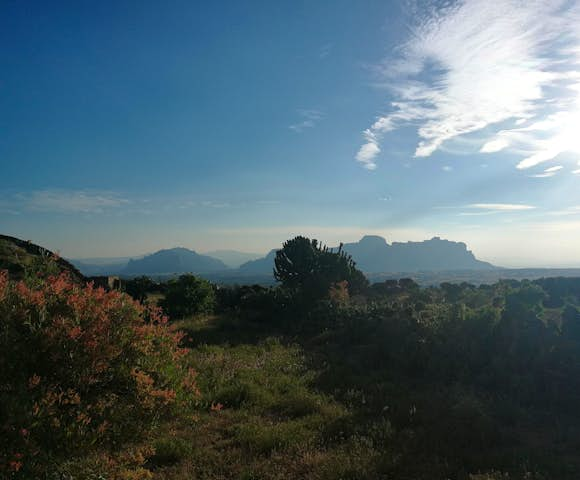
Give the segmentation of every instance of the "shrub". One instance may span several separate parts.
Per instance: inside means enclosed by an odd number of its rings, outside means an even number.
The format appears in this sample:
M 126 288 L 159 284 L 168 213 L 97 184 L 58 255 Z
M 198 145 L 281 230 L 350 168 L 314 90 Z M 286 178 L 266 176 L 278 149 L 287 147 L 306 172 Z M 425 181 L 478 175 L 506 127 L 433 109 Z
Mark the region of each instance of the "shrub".
M 164 310 L 171 318 L 181 318 L 198 314 L 208 314 L 213 312 L 216 302 L 216 296 L 213 288 L 210 282 L 192 275 L 181 275 L 177 280 L 171 280 L 168 284 L 165 299 L 160 303 Z
M 363 273 L 356 268 L 356 264 L 348 254 L 342 250 L 342 243 L 336 252 L 320 245 L 317 240 L 299 236 L 284 243 L 283 248 L 276 252 L 274 274 L 275 279 L 281 282 L 285 288 L 296 289 L 307 299 L 316 300 L 328 296 L 330 287 L 339 282 L 346 281 L 349 293 L 354 294 L 364 291 L 368 286 L 368 282 Z
M 0 272 L 0 478 L 9 471 L 17 478 L 41 478 L 39 474 L 50 474 L 66 461 L 77 458 L 119 453 L 125 445 L 140 443 L 164 415 L 193 406 L 197 392 L 194 372 L 186 367 L 184 357 L 186 350 L 179 347 L 181 336 L 168 330 L 167 320 L 158 309 L 145 308 L 124 294 L 115 291 L 107 292 L 90 284 L 82 286 L 71 282 L 65 274 L 35 280 L 34 284 L 9 281 L 6 272 Z

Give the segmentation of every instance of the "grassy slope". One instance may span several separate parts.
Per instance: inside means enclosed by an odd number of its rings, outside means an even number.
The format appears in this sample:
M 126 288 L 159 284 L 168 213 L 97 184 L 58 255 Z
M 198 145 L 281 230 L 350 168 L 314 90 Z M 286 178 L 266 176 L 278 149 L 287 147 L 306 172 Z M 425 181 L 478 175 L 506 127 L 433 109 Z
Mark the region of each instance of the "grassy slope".
M 163 435 L 157 443 L 155 478 L 166 480 L 205 479 L 302 479 L 375 478 L 372 465 L 377 453 L 368 439 L 356 436 L 345 439 L 342 434 L 343 426 L 351 421 L 349 411 L 329 397 L 317 392 L 313 386 L 317 371 L 306 368 L 306 360 L 301 349 L 294 344 L 285 344 L 278 338 L 271 337 L 263 339 L 230 337 L 237 345 L 228 344 L 215 324 L 189 322 L 179 325 L 194 337 L 201 337 L 214 343 L 197 346 L 191 354 L 191 364 L 200 372 L 199 385 L 202 392 L 201 413 L 196 430 L 168 424 Z
M 408 480 L 425 477 L 430 465 L 418 457 L 416 467 L 406 468 L 404 473 L 397 466 L 404 448 L 400 443 L 405 434 L 396 433 L 388 420 L 375 417 L 370 424 L 358 414 L 366 401 L 359 390 L 352 390 L 350 399 L 341 403 L 316 389 L 321 382 L 322 365 L 319 369 L 298 345 L 285 342 L 282 337 L 263 337 L 230 321 L 226 323 L 216 319 L 180 322 L 176 326 L 191 335 L 193 349 L 190 355 L 191 364 L 199 373 L 199 386 L 202 393 L 200 415 L 195 427 L 176 424 L 166 425 L 156 444 L 157 455 L 152 460 L 154 478 L 158 480 L 270 479 L 361 480 L 387 479 Z M 461 476 L 472 480 L 506 480 L 510 477 L 492 473 Z M 439 477 L 434 468 L 432 479 Z

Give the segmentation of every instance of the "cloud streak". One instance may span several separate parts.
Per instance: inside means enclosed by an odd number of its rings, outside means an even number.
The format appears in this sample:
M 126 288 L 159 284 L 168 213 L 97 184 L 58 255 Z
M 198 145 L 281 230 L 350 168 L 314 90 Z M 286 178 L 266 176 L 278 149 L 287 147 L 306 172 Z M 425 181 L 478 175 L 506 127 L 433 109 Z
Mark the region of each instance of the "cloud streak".
M 298 112 L 302 120 L 296 123 L 289 126 L 288 128 L 296 132 L 296 133 L 300 133 L 306 129 L 312 128 L 325 116 L 321 111 L 313 109 L 299 109 Z
M 494 203 L 477 203 L 468 205 L 467 204 L 467 208 L 475 209 L 480 210 L 484 210 L 498 212 L 508 212 L 521 211 L 532 210 L 536 208 L 535 206 L 523 204 L 516 204 Z
M 35 212 L 45 212 L 70 214 L 79 213 L 102 213 L 110 210 L 117 209 L 132 202 L 115 193 L 107 191 L 71 190 L 53 189 L 45 189 L 22 193 L 14 194 L 5 200 L 4 204 L 9 206 L 13 209 L 30 211 Z
M 381 151 L 381 140 L 386 134 L 402 127 L 414 126 L 418 135 L 415 157 L 428 157 L 453 138 L 477 132 L 481 137 L 481 153 L 491 153 L 505 150 L 524 155 L 517 168 L 524 169 L 552 160 L 562 153 L 569 152 L 580 154 L 580 144 L 575 133 L 580 123 L 580 0 L 464 0 L 445 4 L 440 9 L 428 3 L 415 10 L 426 14 L 419 14 L 408 41 L 398 47 L 396 58 L 389 57 L 377 68 L 382 84 L 386 84 L 394 98 L 388 113 L 378 118 L 363 134 L 365 141 L 355 158 L 367 168 L 376 168 L 376 158 Z

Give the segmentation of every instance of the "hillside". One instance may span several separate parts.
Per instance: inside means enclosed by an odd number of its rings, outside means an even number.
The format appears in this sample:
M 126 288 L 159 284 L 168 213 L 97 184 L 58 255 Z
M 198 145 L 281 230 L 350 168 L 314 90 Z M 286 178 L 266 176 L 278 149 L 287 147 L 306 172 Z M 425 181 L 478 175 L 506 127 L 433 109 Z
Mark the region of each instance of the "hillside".
M 32 266 L 43 259 L 55 255 L 50 251 L 29 241 L 25 241 L 14 237 L 4 235 L 0 235 L 0 270 L 7 270 L 11 278 L 15 279 L 19 279 L 23 278 L 26 268 Z M 79 281 L 84 278 L 77 268 L 67 261 L 59 257 L 56 257 L 56 264 L 61 271 L 69 272 L 71 276 L 74 280 Z
M 212 273 L 227 270 L 228 268 L 222 261 L 205 255 L 201 255 L 192 250 L 180 247 L 160 251 L 136 260 L 130 260 L 126 267 L 120 273 L 124 275 L 154 275 L 186 273 Z

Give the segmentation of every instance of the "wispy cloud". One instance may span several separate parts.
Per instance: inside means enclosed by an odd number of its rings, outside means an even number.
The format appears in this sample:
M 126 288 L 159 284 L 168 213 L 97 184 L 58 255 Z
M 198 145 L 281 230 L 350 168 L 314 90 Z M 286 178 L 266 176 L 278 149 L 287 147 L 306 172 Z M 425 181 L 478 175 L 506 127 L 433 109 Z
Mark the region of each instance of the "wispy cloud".
M 560 210 L 549 212 L 549 215 L 556 216 L 580 215 L 580 206 L 571 206 L 564 209 Z
M 11 203 L 23 209 L 42 212 L 73 213 L 101 213 L 107 210 L 120 207 L 129 203 L 128 200 L 113 192 L 103 191 L 69 190 L 51 190 L 47 189 L 17 194 L 11 198 Z
M 324 116 L 323 112 L 313 109 L 299 109 L 298 113 L 300 116 L 301 120 L 298 122 L 289 126 L 290 129 L 298 133 L 299 133 L 309 128 L 313 128 Z
M 518 168 L 525 169 L 553 159 L 565 152 L 580 154 L 580 141 L 576 132 L 580 122 L 580 0 L 466 0 L 439 3 L 426 2 L 416 9 L 418 21 L 411 29 L 410 39 L 396 50 L 398 57 L 388 57 L 378 68 L 382 83 L 388 86 L 394 98 L 388 113 L 380 117 L 363 133 L 365 141 L 355 158 L 368 168 L 376 168 L 375 159 L 381 150 L 380 143 L 384 135 L 403 126 L 417 127 L 418 143 L 415 150 L 416 157 L 429 157 L 445 142 L 466 134 L 479 132 L 482 154 L 507 150 L 523 155 Z
M 477 203 L 475 204 L 471 204 L 466 206 L 466 208 L 491 211 L 504 212 L 522 211 L 531 210 L 537 208 L 534 206 L 522 204 L 516 204 L 494 203 Z
M 531 177 L 538 178 L 547 178 L 555 176 L 558 172 L 564 168 L 564 167 L 560 165 L 558 166 L 550 167 L 545 169 L 542 173 L 531 175 Z

